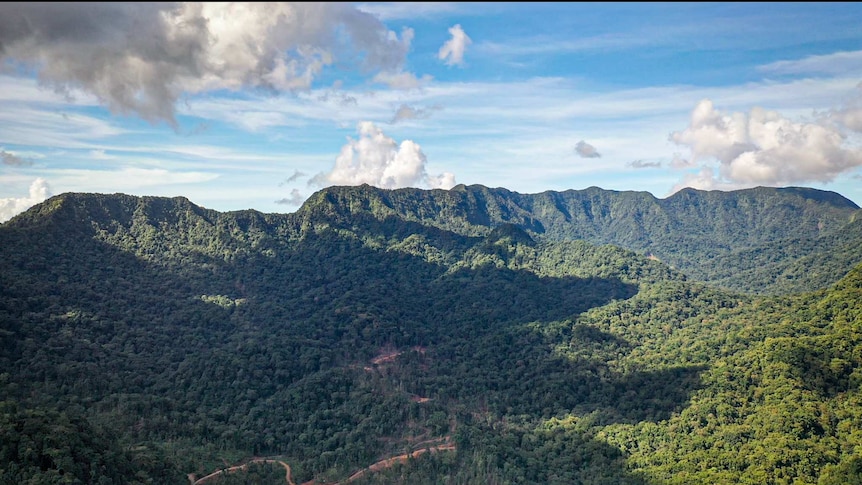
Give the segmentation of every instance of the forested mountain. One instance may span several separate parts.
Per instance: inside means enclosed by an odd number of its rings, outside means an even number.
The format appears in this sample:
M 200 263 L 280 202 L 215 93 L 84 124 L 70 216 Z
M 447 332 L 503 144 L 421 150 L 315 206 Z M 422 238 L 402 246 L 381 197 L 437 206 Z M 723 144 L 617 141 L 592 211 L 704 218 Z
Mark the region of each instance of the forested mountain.
M 467 235 L 482 235 L 501 223 L 514 223 L 538 239 L 553 241 L 584 240 L 593 244 L 611 244 L 644 254 L 653 255 L 699 280 L 719 284 L 728 288 L 757 293 L 786 293 L 826 287 L 835 282 L 861 257 L 862 213 L 856 204 L 836 193 L 800 187 L 774 188 L 761 187 L 731 192 L 684 189 L 665 199 L 658 199 L 646 192 L 604 190 L 594 187 L 582 190 L 521 194 L 504 189 L 460 185 L 449 191 L 412 189 L 384 190 L 367 186 L 330 188 L 315 194 L 300 211 L 324 212 L 346 219 L 355 214 L 373 214 L 380 219 L 395 216 Z
M 277 460 L 217 476 L 218 483 L 285 483 L 285 463 L 294 482 L 418 483 L 851 483 L 862 469 L 862 370 L 862 267 L 858 266 L 858 207 L 836 194 L 806 189 L 755 189 L 733 193 L 685 191 L 662 201 L 643 193 L 590 190 L 526 195 L 474 186 L 445 191 L 383 190 L 366 187 L 334 187 L 316 193 L 294 214 L 221 213 L 196 206 L 187 199 L 63 193 L 0 225 L 0 483 L 183 483 L 260 456 Z M 755 254 L 776 271 L 790 271 L 794 264 L 833 264 L 835 274 L 803 283 L 818 291 L 780 296 L 754 296 L 758 274 L 746 279 L 750 293 L 735 293 L 697 280 L 726 280 L 733 254 Z M 406 462 L 354 474 L 384 459 L 416 451 Z M 694 262 L 712 253 L 724 265 L 711 273 Z

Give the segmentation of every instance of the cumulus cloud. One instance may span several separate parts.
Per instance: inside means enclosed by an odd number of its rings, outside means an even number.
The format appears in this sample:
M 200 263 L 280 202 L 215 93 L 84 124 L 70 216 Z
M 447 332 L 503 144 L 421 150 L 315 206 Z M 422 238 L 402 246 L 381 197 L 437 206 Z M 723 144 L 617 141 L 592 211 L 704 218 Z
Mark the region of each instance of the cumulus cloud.
M 452 37 L 438 50 L 438 59 L 451 66 L 454 65 L 462 66 L 464 56 L 467 46 L 471 44 L 472 40 L 467 35 L 459 24 L 447 29 Z
M 0 198 L 0 222 L 4 222 L 10 219 L 14 216 L 45 200 L 51 196 L 51 191 L 47 181 L 42 178 L 37 178 L 30 184 L 28 196 L 19 198 Z
M 0 150 L 0 161 L 3 165 L 12 166 L 30 166 L 34 163 L 31 160 L 25 159 L 4 150 Z
M 60 91 L 79 89 L 93 94 L 113 111 L 128 114 L 136 114 L 151 121 L 174 121 L 175 103 L 185 94 L 216 90 L 235 90 L 246 87 L 277 91 L 308 89 L 326 66 L 341 65 L 370 74 L 381 72 L 410 76 L 402 70 L 413 36 L 413 30 L 405 29 L 399 34 L 390 30 L 377 18 L 347 2 L 211 3 L 18 2 L 0 4 L 0 61 L 7 67 L 27 66 L 37 71 L 41 82 Z
M 722 180 L 716 177 L 714 170 L 710 167 L 702 167 L 697 172 L 693 173 L 685 174 L 682 179 L 673 186 L 670 192 L 672 194 L 684 188 L 692 188 L 700 190 L 734 190 L 744 187 L 740 185 Z
M 639 158 L 638 160 L 634 160 L 628 163 L 628 166 L 635 168 L 661 168 L 662 164 L 661 162 L 648 162 Z
M 862 133 L 862 82 L 856 86 L 855 92 L 838 108 L 829 111 L 826 116 L 832 121 L 852 131 Z
M 682 169 L 694 166 L 691 161 L 682 157 L 682 155 L 678 153 L 675 153 L 670 163 L 671 168 L 678 169 Z
M 454 173 L 448 172 L 442 172 L 444 173 L 434 176 L 428 176 L 427 181 L 428 186 L 432 188 L 444 189 L 449 190 L 457 184 Z
M 583 158 L 600 158 L 601 154 L 597 150 L 595 147 L 588 143 L 582 140 L 576 144 L 575 149 L 576 154 Z
M 298 189 L 293 189 L 288 197 L 280 199 L 275 201 L 276 204 L 294 206 L 298 206 L 302 204 L 306 198 Z
M 775 112 L 756 107 L 748 112 L 724 113 L 715 109 L 711 100 L 703 99 L 692 111 L 690 123 L 686 129 L 671 133 L 669 139 L 675 144 L 689 148 L 691 155 L 685 165 L 680 161 L 676 166 L 701 166 L 713 171 L 707 164 L 717 162 L 718 173 L 707 177 L 704 171 L 699 177 L 699 183 L 718 185 L 731 184 L 736 187 L 758 185 L 784 185 L 809 182 L 830 182 L 838 175 L 862 165 L 862 150 L 845 144 L 847 136 L 840 127 L 828 122 L 794 122 Z
M 317 174 L 309 183 L 316 186 L 339 185 L 356 185 L 367 184 L 382 188 L 391 189 L 407 187 L 425 187 L 449 189 L 455 185 L 455 176 L 449 172 L 434 176 L 429 176 L 426 171 L 427 160 L 419 145 L 411 140 L 403 140 L 400 144 L 388 136 L 372 122 L 360 122 L 357 128 L 360 137 L 356 140 L 349 138 L 336 159 L 334 168 L 330 172 Z

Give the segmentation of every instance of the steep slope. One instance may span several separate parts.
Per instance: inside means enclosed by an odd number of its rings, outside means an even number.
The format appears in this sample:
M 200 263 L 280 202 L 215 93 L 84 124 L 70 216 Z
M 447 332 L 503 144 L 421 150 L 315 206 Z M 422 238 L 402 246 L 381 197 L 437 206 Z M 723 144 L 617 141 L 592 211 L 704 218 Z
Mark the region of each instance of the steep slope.
M 410 443 L 450 434 L 471 410 L 542 416 L 564 411 L 577 403 L 594 408 L 614 407 L 613 398 L 635 384 L 600 361 L 570 362 L 556 355 L 538 328 L 638 292 L 640 281 L 681 281 L 682 277 L 662 264 L 614 247 L 595 248 L 584 243 L 538 243 L 516 226 L 502 226 L 485 237 L 469 237 L 401 220 L 309 214 L 265 215 L 250 211 L 222 214 L 199 208 L 186 200 L 65 193 L 0 226 L 0 350 L 3 394 L 32 412 L 71 412 L 86 417 L 94 428 L 117 434 L 120 446 L 145 443 L 166 459 L 154 469 L 204 473 L 220 465 L 220 458 L 277 453 L 289 458 L 299 480 L 342 476 Z M 623 412 L 668 414 L 696 381 L 694 368 L 681 381 L 645 372 L 642 378 L 657 383 L 656 392 L 673 387 L 676 400 Z M 373 364 L 375 356 L 394 351 L 399 357 L 396 366 Z M 46 460 L 42 473 L 60 473 Z M 17 468 L 3 477 L 22 479 Z
M 862 448 L 862 359 L 862 266 L 854 269 L 830 289 L 792 296 L 757 299 L 695 282 L 661 262 L 616 246 L 547 237 L 551 223 L 527 212 L 515 194 L 500 200 L 487 188 L 460 207 L 458 191 L 383 191 L 364 187 L 321 190 L 296 214 L 220 213 L 197 207 L 186 199 L 79 194 L 57 196 L 0 226 L 0 391 L 7 401 L 0 407 L 3 441 L 0 483 L 117 480 L 135 473 L 130 482 L 187 483 L 184 472 L 200 476 L 254 457 L 273 456 L 290 465 L 295 481 L 337 482 L 380 461 L 437 443 L 451 444 L 447 453 L 428 453 L 404 465 L 363 476 L 357 483 L 763 483 L 794 479 L 801 483 L 851 483 L 862 459 L 855 450 Z M 852 219 L 854 207 L 821 192 L 789 192 L 765 191 L 776 200 L 766 204 L 757 190 L 745 196 L 778 212 L 801 212 L 813 222 L 825 204 Z M 837 229 L 809 239 L 813 245 L 852 239 L 856 226 L 833 215 Z M 614 196 L 595 189 L 593 209 L 615 213 Z M 592 227 L 608 231 L 626 221 L 607 215 Z M 700 208 L 706 218 L 734 212 Z M 743 225 L 770 224 L 762 213 Z M 437 210 L 455 215 L 443 222 L 433 219 Z M 649 202 L 645 194 L 629 193 L 626 197 Z M 804 254 L 823 255 L 823 246 Z
M 610 244 L 657 257 L 696 279 L 756 293 L 784 292 L 823 288 L 836 281 L 859 260 L 852 248 L 859 246 L 855 232 L 843 229 L 858 217 L 859 207 L 837 193 L 805 188 L 758 188 L 727 192 L 684 189 L 665 199 L 657 199 L 647 192 L 612 191 L 595 188 L 535 194 L 521 194 L 503 189 L 461 185 L 449 191 L 409 189 L 387 190 L 370 187 L 331 187 L 316 194 L 297 212 L 328 214 L 348 221 L 353 214 L 380 218 L 397 217 L 471 236 L 481 235 L 504 223 L 517 225 L 539 239 L 555 241 L 581 239 L 594 244 Z M 828 258 L 831 271 L 818 274 L 801 272 L 792 284 L 775 273 L 790 271 L 806 257 Z M 772 260 L 768 269 L 763 268 L 763 258 L 751 254 L 764 254 Z M 808 249 L 798 251 L 788 250 L 797 247 Z
M 758 312 L 747 316 L 754 325 L 729 332 L 726 340 L 751 339 L 749 347 L 717 358 L 711 369 L 702 375 L 704 387 L 692 396 L 691 406 L 658 427 L 645 422 L 634 425 L 613 425 L 603 430 L 606 442 L 632 451 L 630 465 L 659 483 L 736 483 L 745 484 L 790 482 L 827 484 L 858 483 L 862 478 L 862 457 L 859 453 L 862 394 L 860 373 L 862 359 L 862 268 L 860 264 L 829 290 L 791 299 L 763 301 Z
M 862 210 L 852 215 L 849 223 L 837 231 L 815 238 L 793 238 L 776 241 L 770 244 L 732 252 L 715 257 L 706 271 L 704 278 L 714 284 L 751 293 L 762 292 L 762 288 L 768 288 L 770 293 L 787 294 L 830 286 L 849 269 L 862 260 Z

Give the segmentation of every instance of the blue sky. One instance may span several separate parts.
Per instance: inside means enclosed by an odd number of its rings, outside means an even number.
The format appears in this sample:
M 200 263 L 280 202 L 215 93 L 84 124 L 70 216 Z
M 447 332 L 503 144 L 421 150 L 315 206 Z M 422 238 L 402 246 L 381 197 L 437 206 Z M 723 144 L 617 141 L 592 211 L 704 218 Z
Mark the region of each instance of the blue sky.
M 526 193 L 588 188 L 646 191 L 662 198 L 685 186 L 708 190 L 728 190 L 758 186 L 806 186 L 836 191 L 862 205 L 862 4 L 846 3 L 631 3 L 484 3 L 172 4 L 168 3 L 52 4 L 5 3 L 0 6 L 0 222 L 52 195 L 70 191 L 187 197 L 197 204 L 220 211 L 255 209 L 264 212 L 294 212 L 311 193 L 326 186 L 367 183 L 381 187 L 449 188 L 455 184 L 479 184 Z

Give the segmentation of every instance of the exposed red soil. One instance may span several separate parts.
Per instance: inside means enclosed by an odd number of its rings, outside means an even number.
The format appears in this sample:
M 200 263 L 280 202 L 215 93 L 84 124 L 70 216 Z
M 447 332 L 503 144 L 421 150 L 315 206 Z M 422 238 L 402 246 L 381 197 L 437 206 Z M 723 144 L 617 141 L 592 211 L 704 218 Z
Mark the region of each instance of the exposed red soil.
M 313 479 L 300 485 L 337 485 L 346 484 L 356 480 L 368 473 L 373 473 L 391 467 L 397 463 L 406 463 L 409 459 L 417 457 L 427 452 L 434 453 L 441 451 L 448 451 L 456 449 L 455 443 L 449 443 L 450 437 L 428 440 L 421 443 L 440 443 L 407 453 L 384 459 L 354 473 L 344 481 L 325 483 Z M 271 458 L 253 458 L 246 463 L 222 469 L 195 480 L 195 474 L 187 475 L 192 485 L 200 485 L 223 474 L 247 470 L 249 463 L 278 463 L 286 469 L 286 484 L 291 485 L 296 485 L 292 480 L 290 467 L 286 462 Z M 380 354 L 371 360 L 371 365 L 379 365 L 392 362 L 405 351 L 382 349 Z M 432 400 L 431 398 L 416 396 L 410 398 L 413 402 L 422 403 Z M 415 346 L 410 349 L 425 355 L 426 348 L 419 346 Z M 372 371 L 371 367 L 365 366 L 365 371 Z
M 444 437 L 444 443 L 419 449 L 412 452 L 399 455 L 381 460 L 352 474 L 351 476 L 344 480 L 336 482 L 319 482 L 312 480 L 305 482 L 300 485 L 344 485 L 359 479 L 366 474 L 378 472 L 391 467 L 398 463 L 407 463 L 409 459 L 414 459 L 425 453 L 435 453 L 441 451 L 452 451 L 456 450 L 456 444 L 448 442 L 449 437 Z M 439 442 L 439 439 L 429 441 Z
M 405 352 L 404 351 L 392 350 L 382 350 L 381 354 L 371 360 L 371 364 L 378 365 L 394 361 L 398 356 Z M 413 346 L 411 350 L 424 354 L 426 350 L 424 347 L 418 346 Z
M 223 474 L 232 473 L 239 471 L 243 471 L 247 470 L 250 463 L 277 463 L 283 466 L 286 471 L 286 483 L 289 485 L 296 485 L 292 480 L 290 466 L 285 462 L 280 460 L 264 458 L 254 458 L 243 464 L 230 467 L 211 473 L 199 479 L 194 480 L 194 475 L 190 473 L 189 478 L 192 484 L 193 485 L 200 485 Z

